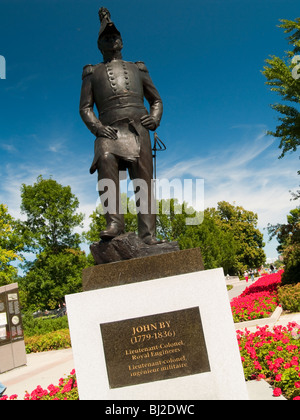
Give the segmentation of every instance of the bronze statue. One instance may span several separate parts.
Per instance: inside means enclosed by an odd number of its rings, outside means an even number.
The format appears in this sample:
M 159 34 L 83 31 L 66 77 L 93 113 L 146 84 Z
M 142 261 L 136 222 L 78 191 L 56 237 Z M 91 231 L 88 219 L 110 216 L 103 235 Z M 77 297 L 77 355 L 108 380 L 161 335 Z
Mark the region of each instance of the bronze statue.
M 151 213 L 151 205 L 154 199 L 151 181 L 153 176 L 153 166 L 151 144 L 149 130 L 154 131 L 159 126 L 163 110 L 162 100 L 150 77 L 146 65 L 142 62 L 129 62 L 122 60 L 121 52 L 123 45 L 121 35 L 112 21 L 109 11 L 100 7 L 99 16 L 101 24 L 98 39 L 98 46 L 103 56 L 103 62 L 95 65 L 86 65 L 83 70 L 80 106 L 80 114 L 84 122 L 92 133 L 96 136 L 94 160 L 90 169 L 91 174 L 98 170 L 98 180 L 108 179 L 114 181 L 115 187 L 116 210 L 113 214 L 109 211 L 105 214 L 107 226 L 100 234 L 101 239 L 108 240 L 116 237 L 124 232 L 124 216 L 119 211 L 119 172 L 128 169 L 131 180 L 143 179 L 147 188 L 143 191 L 139 191 L 147 203 L 147 211 L 138 213 L 138 233 L 143 242 L 150 245 L 159 243 L 155 237 L 155 227 L 156 215 Z M 151 107 L 149 113 L 144 105 L 144 97 Z M 98 110 L 99 118 L 94 114 L 94 104 Z M 99 192 L 101 198 L 104 192 L 103 190 Z

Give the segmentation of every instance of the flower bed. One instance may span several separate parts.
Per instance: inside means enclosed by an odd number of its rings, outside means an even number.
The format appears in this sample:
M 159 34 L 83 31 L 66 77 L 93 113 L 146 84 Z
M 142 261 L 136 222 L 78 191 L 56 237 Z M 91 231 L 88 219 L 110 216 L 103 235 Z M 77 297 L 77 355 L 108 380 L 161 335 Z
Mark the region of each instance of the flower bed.
M 26 393 L 23 399 L 26 400 L 79 400 L 78 391 L 75 370 L 72 370 L 67 378 L 63 378 L 59 379 L 58 387 L 52 384 L 47 387 L 47 389 L 43 389 L 41 386 L 37 386 L 37 388 L 30 393 Z M 9 397 L 5 394 L 0 400 L 15 400 L 19 397 L 16 395 L 12 395 Z
M 239 296 L 232 299 L 231 306 L 234 322 L 241 322 L 269 317 L 275 310 L 279 303 L 277 290 L 281 282 L 282 271 L 280 272 L 263 276 L 253 284 L 246 288 L 244 292 Z
M 252 333 L 246 329 L 243 331 L 237 330 L 237 337 L 246 380 L 261 379 L 266 379 L 274 388 L 273 396 L 278 396 L 282 394 L 288 399 L 300 400 L 300 326 L 295 323 L 290 323 L 287 327 L 279 326 L 275 326 L 272 331 L 268 331 L 268 325 L 261 327 L 257 327 L 257 331 Z M 79 400 L 75 371 L 73 370 L 67 378 L 59 380 L 58 386 L 51 384 L 46 390 L 39 386 L 33 391 L 24 396 L 23 400 Z M 4 395 L 0 400 L 14 400 L 18 398 L 16 394 L 9 397 Z
M 300 399 L 300 325 L 293 323 L 289 323 L 287 327 L 279 326 L 275 326 L 272 331 L 268 331 L 268 325 L 261 327 L 257 327 L 257 331 L 252 333 L 246 329 L 245 331 L 237 330 L 237 336 L 246 380 L 257 379 L 266 379 L 274 388 L 273 396 L 278 396 L 282 394 L 288 399 Z
M 290 323 L 287 327 L 279 326 L 274 327 L 272 331 L 268 331 L 268 325 L 261 327 L 257 327 L 257 331 L 252 333 L 246 329 L 243 331 L 237 330 L 237 337 L 246 380 L 261 379 L 266 379 L 274 388 L 273 396 L 278 396 L 282 394 L 288 399 L 300 400 L 300 326 L 295 323 Z M 73 370 L 67 378 L 59 380 L 58 386 L 51 384 L 46 390 L 39 386 L 34 391 L 25 394 L 23 400 L 79 400 L 75 371 Z M 9 397 L 4 395 L 0 400 L 14 400 L 18 398 L 17 394 Z

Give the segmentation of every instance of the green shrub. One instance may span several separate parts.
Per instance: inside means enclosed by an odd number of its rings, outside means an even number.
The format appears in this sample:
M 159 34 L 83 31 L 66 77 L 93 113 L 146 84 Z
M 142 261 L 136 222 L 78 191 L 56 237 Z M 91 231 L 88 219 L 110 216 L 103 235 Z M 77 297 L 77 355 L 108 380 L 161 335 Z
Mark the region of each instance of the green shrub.
M 68 321 L 67 316 L 60 317 L 55 319 L 47 318 L 33 318 L 32 314 L 27 313 L 23 316 L 23 320 L 24 336 L 28 337 L 46 334 L 51 332 L 60 330 L 64 329 L 68 329 Z
M 286 310 L 292 312 L 300 312 L 300 283 L 298 283 L 294 285 L 286 285 L 279 288 L 278 291 L 279 300 L 284 310 Z
M 285 269 L 282 278 L 282 285 L 289 284 L 295 284 L 299 282 L 300 282 L 300 246 L 299 244 L 295 244 L 291 246 L 290 246 L 285 249 L 284 256 Z
M 285 284 L 294 284 L 298 282 L 300 282 L 300 260 L 299 262 L 291 263 L 288 264 L 285 268 L 284 275 L 283 273 L 282 279 L 282 283 Z
M 25 341 L 26 351 L 27 354 L 53 350 L 57 350 L 71 347 L 71 343 L 69 331 L 68 329 L 61 329 L 63 330 L 56 331 L 42 335 L 37 336 L 25 337 Z

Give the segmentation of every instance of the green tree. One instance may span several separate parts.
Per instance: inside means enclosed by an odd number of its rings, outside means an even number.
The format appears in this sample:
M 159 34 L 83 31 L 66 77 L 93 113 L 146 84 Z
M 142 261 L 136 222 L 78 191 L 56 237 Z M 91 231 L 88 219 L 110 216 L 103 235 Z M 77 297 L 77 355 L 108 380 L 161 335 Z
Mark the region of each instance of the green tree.
M 232 261 L 231 273 L 243 273 L 244 270 L 251 268 L 259 268 L 265 261 L 266 257 L 263 249 L 264 245 L 263 239 L 263 235 L 257 227 L 258 216 L 254 213 L 246 210 L 240 206 L 234 206 L 227 202 L 223 201 L 218 203 L 217 209 L 209 209 L 211 216 L 214 217 L 216 222 L 225 233 L 233 235 L 236 246 L 235 256 Z
M 201 213 L 196 211 L 186 203 L 180 204 L 177 199 L 161 199 L 157 204 L 157 208 L 158 212 L 157 217 L 157 238 L 170 241 L 178 241 L 180 237 L 185 236 L 188 228 L 187 219 L 195 219 L 195 226 L 197 225 L 197 221 L 202 222 L 203 218 Z
M 300 206 L 290 211 L 289 215 L 287 215 L 287 224 L 268 225 L 268 231 L 271 240 L 275 235 L 279 244 L 277 249 L 281 254 L 288 245 L 293 244 L 300 243 Z
M 288 20 L 281 20 L 279 27 L 283 28 L 285 33 L 289 33 L 288 42 L 293 48 L 286 52 L 286 56 L 282 59 L 275 56 L 270 57 L 266 62 L 269 65 L 265 67 L 263 73 L 267 79 L 266 84 L 284 100 L 290 104 L 282 103 L 272 105 L 272 107 L 282 115 L 278 120 L 282 123 L 277 126 L 275 132 L 269 132 L 269 134 L 280 139 L 280 143 L 279 147 L 282 149 L 281 158 L 288 152 L 292 152 L 297 150 L 300 144 L 300 113 L 299 109 L 300 95 L 300 74 L 299 70 L 300 56 L 300 17 L 294 21 Z M 285 265 L 285 271 L 281 281 L 284 283 L 294 283 L 299 281 L 300 257 L 299 216 L 299 208 L 291 211 L 287 218 L 287 224 L 280 224 L 268 227 L 270 237 L 277 236 L 279 244 L 278 251 L 282 253 Z M 296 193 L 292 193 L 293 199 L 296 200 L 300 198 L 300 189 Z
M 300 282 L 300 206 L 290 211 L 289 215 L 287 215 L 287 224 L 268 225 L 268 231 L 271 238 L 276 237 L 279 243 L 277 250 L 282 254 L 285 266 L 285 270 L 282 279 L 282 284 L 295 283 Z
M 40 175 L 34 185 L 27 185 L 23 184 L 21 188 L 21 195 L 22 201 L 21 208 L 21 212 L 27 216 L 26 222 L 20 222 L 21 230 L 30 251 L 40 252 L 44 250 L 50 250 L 55 253 L 66 248 L 78 248 L 80 243 L 80 235 L 73 232 L 76 227 L 82 226 L 84 215 L 76 212 L 79 206 L 79 202 L 75 195 L 72 194 L 70 186 L 63 186 L 52 179 L 45 179 Z
M 264 67 L 263 73 L 267 80 L 266 84 L 269 86 L 271 91 L 275 92 L 281 97 L 284 102 L 288 102 L 291 104 L 282 103 L 278 103 L 271 105 L 273 109 L 282 115 L 277 119 L 282 123 L 278 125 L 275 132 L 270 131 L 267 133 L 281 140 L 278 148 L 282 149 L 281 158 L 289 151 L 296 151 L 300 143 L 300 114 L 299 110 L 300 92 L 300 79 L 298 78 L 296 65 L 298 64 L 294 59 L 295 55 L 300 53 L 300 17 L 294 21 L 286 20 L 281 20 L 280 28 L 283 28 L 285 33 L 289 33 L 288 41 L 293 47 L 292 51 L 287 51 L 284 58 L 272 56 L 266 60 L 267 66 Z
M 233 262 L 235 258 L 237 247 L 235 240 L 231 232 L 225 232 L 216 221 L 209 211 L 205 209 L 203 222 L 201 224 L 192 226 L 187 226 L 185 231 L 180 234 L 178 241 L 181 249 L 195 248 L 198 247 L 201 249 L 202 256 L 204 263 L 205 269 L 211 269 L 221 267 L 223 267 L 225 274 L 233 274 Z
M 24 277 L 19 280 L 22 300 L 22 304 L 28 309 L 37 309 L 54 308 L 63 301 L 65 295 L 81 291 L 81 283 L 82 269 L 89 265 L 87 257 L 79 248 L 81 240 L 80 235 L 74 232 L 75 228 L 82 226 L 83 214 L 76 212 L 79 206 L 79 202 L 76 196 L 72 194 L 70 186 L 63 186 L 52 179 L 45 179 L 40 175 L 32 186 L 23 184 L 21 190 L 22 201 L 21 206 L 22 213 L 28 217 L 24 222 L 19 221 L 19 229 L 22 234 L 28 250 L 37 254 L 36 259 L 32 262 L 28 260 L 24 267 L 26 273 Z
M 4 204 L 0 204 L 0 286 L 1 286 L 15 282 L 17 278 L 17 268 L 11 263 L 18 260 L 22 262 L 22 258 L 20 254 L 23 248 L 23 243 L 15 228 L 15 221 L 8 212 L 7 208 Z
M 20 284 L 21 292 L 20 296 L 22 305 L 31 311 L 57 308 L 59 304 L 63 304 L 65 295 L 80 292 L 82 291 L 82 270 L 87 267 L 89 263 L 84 252 L 78 249 L 67 249 L 67 248 L 57 253 L 53 253 L 44 251 L 39 254 L 34 262 L 31 263 L 31 266 L 24 278 L 20 280 Z
M 169 241 L 178 241 L 180 249 L 184 249 L 200 247 L 206 270 L 223 266 L 225 273 L 234 274 L 243 272 L 247 268 L 257 268 L 265 262 L 265 254 L 263 250 L 263 236 L 257 228 L 257 215 L 240 207 L 236 207 L 226 202 L 220 202 L 217 209 L 206 209 L 203 213 L 197 212 L 186 204 L 180 204 L 177 199 L 160 200 L 157 206 L 158 210 L 157 219 L 157 238 Z M 105 228 L 105 217 L 95 211 L 91 216 L 90 230 L 84 234 L 88 242 L 99 241 L 99 232 Z M 126 231 L 137 231 L 136 216 L 132 209 L 134 202 L 127 200 L 127 206 L 131 209 L 125 216 Z M 193 219 L 197 222 L 193 225 L 187 224 L 187 219 Z
M 234 206 L 224 201 L 218 203 L 217 209 L 213 208 L 204 210 L 204 219 L 201 214 L 194 211 L 194 216 L 199 218 L 199 224 L 188 226 L 185 219 L 192 216 L 193 209 L 180 204 L 175 200 L 163 200 L 159 203 L 158 226 L 158 237 L 169 240 L 177 240 L 181 249 L 200 247 L 206 269 L 223 267 L 225 274 L 235 274 L 242 273 L 245 269 L 259 267 L 265 262 L 265 258 L 263 236 L 257 227 L 257 215 L 239 206 Z M 164 211 L 167 207 L 168 212 Z

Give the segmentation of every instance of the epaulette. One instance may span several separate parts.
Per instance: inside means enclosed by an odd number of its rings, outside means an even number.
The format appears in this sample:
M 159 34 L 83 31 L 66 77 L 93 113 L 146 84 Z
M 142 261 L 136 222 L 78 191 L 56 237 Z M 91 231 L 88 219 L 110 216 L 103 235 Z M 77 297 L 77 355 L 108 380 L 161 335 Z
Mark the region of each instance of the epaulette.
M 88 64 L 89 65 L 85 65 L 83 68 L 82 76 L 82 80 L 87 76 L 93 73 L 94 71 L 94 65 Z
M 148 72 L 148 70 L 144 62 L 140 61 L 139 61 L 135 63 L 139 69 L 140 70 L 146 72 Z

